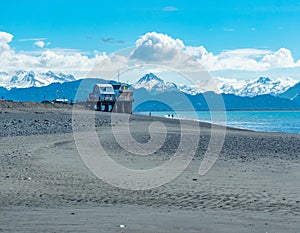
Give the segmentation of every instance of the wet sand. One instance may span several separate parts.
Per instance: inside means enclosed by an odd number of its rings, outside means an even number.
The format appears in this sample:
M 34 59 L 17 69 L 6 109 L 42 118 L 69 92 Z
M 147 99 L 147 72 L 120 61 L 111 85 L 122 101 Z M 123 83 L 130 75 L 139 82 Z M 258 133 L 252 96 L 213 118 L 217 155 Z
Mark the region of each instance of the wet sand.
M 77 150 L 72 132 L 72 118 L 70 109 L 37 109 L 11 108 L 1 110 L 0 139 L 1 150 L 0 159 L 0 231 L 7 232 L 297 232 L 300 227 L 300 167 L 299 163 L 300 135 L 294 135 L 270 133 L 262 133 L 231 129 L 227 129 L 225 141 L 219 159 L 209 172 L 204 176 L 198 176 L 198 170 L 209 141 L 211 125 L 201 123 L 201 137 L 195 157 L 187 168 L 179 177 L 164 185 L 153 189 L 140 191 L 126 190 L 112 186 L 99 179 L 86 167 Z M 152 156 L 137 158 L 129 153 L 123 153 L 110 133 L 112 126 L 109 113 L 96 113 L 95 125 L 99 135 L 105 133 L 104 144 L 107 151 L 114 160 L 123 165 L 137 169 L 145 169 L 162 164 L 171 157 L 177 144 L 180 131 L 178 120 L 132 115 L 130 123 L 134 137 L 142 143 L 149 139 L 148 125 L 155 121 L 159 121 L 173 130 L 160 150 Z

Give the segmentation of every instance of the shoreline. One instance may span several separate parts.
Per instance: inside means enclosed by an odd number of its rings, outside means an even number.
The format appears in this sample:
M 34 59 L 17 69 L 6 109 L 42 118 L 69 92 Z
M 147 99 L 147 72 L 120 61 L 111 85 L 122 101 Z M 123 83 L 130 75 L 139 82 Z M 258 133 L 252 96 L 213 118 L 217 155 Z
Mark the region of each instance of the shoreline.
M 82 105 L 58 104 L 48 104 L 33 102 L 19 102 L 9 101 L 5 100 L 0 102 L 0 114 L 5 113 L 11 111 L 32 111 L 30 110 L 39 111 L 62 111 L 71 112 L 74 106 L 78 107 L 84 110 L 84 109 Z M 174 119 L 189 121 L 194 121 L 202 123 L 212 124 L 212 125 L 240 130 L 252 131 L 256 132 L 267 133 L 284 133 L 294 135 L 300 134 L 295 132 L 277 131 L 274 130 L 268 131 L 260 129 L 242 128 L 244 127 L 225 125 L 227 124 L 211 123 L 213 122 L 203 120 L 186 118 L 187 117 L 177 118 L 174 117 Z M 235 110 L 217 111 L 219 110 L 213 111 L 205 111 L 200 110 L 199 112 L 225 112 L 225 116 L 227 112 L 300 112 L 300 110 Z M 150 112 L 133 112 L 132 115 L 138 115 L 147 116 Z M 168 119 L 167 117 L 163 116 L 152 116 L 153 117 L 160 117 Z M 189 112 L 184 110 L 183 110 L 178 112 Z M 156 112 L 167 112 L 165 111 L 153 111 Z M 85 110 L 90 111 L 95 111 L 86 109 Z
M 265 112 L 269 113 L 286 112 L 286 113 L 291 112 L 295 112 L 300 113 L 300 111 L 222 111 L 224 113 L 224 116 L 226 124 L 220 123 L 222 122 L 217 122 L 213 123 L 212 121 L 200 119 L 194 119 L 187 117 L 176 117 L 176 115 L 172 118 L 173 117 L 167 117 L 166 114 L 164 115 L 155 115 L 156 112 L 157 113 L 168 113 L 164 111 L 152 111 L 151 113 L 155 113 L 151 115 L 154 117 L 162 117 L 168 119 L 188 120 L 196 122 L 199 122 L 211 124 L 217 126 L 235 129 L 240 130 L 251 131 L 265 133 L 282 133 L 286 134 L 299 135 L 300 133 L 300 127 L 298 131 L 295 131 L 295 129 L 287 128 L 285 130 L 267 129 L 269 128 L 261 129 L 256 129 L 252 127 L 250 127 L 246 128 L 239 125 L 229 124 L 228 123 L 227 119 L 226 112 L 255 112 Z M 137 112 L 133 114 L 146 116 L 150 113 L 147 112 Z M 217 112 L 215 113 L 221 112 L 221 111 L 197 111 L 202 113 L 206 113 Z M 185 113 L 190 112 L 188 111 L 181 111 Z M 177 114 L 175 113 L 177 112 L 172 112 L 172 114 Z M 254 124 L 256 122 L 250 122 Z

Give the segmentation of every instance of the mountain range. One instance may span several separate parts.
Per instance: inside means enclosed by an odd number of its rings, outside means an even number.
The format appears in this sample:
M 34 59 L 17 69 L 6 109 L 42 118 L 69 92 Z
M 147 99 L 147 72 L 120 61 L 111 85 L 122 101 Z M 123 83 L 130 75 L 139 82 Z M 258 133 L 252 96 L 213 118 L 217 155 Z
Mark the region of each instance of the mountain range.
M 292 86 L 294 82 L 291 80 L 273 81 L 268 78 L 262 77 L 255 81 L 248 82 L 244 81 L 243 85 L 240 84 L 234 86 L 236 91 L 238 86 L 240 85 L 240 90 L 246 91 L 255 90 L 258 95 L 245 96 L 241 96 L 230 93 L 217 93 L 210 91 L 200 93 L 194 86 L 178 85 L 169 82 L 165 82 L 152 73 L 148 73 L 131 86 L 135 89 L 135 97 L 136 101 L 134 105 L 136 111 L 153 111 L 157 110 L 166 111 L 170 111 L 173 106 L 178 110 L 185 110 L 188 108 L 186 98 L 190 102 L 195 110 L 222 110 L 223 100 L 224 106 L 227 110 L 270 110 L 274 109 L 279 110 L 296 109 L 300 109 L 300 102 L 294 101 L 290 99 L 290 95 L 284 96 L 281 92 L 288 93 L 292 90 L 300 95 L 300 83 Z M 298 90 L 294 90 L 297 86 Z M 280 86 L 283 90 L 279 88 Z
M 288 90 L 290 88 L 294 86 L 298 81 L 290 78 L 280 78 L 273 80 L 267 77 L 261 77 L 256 80 L 252 80 L 248 81 L 232 79 L 224 78 L 215 78 L 214 81 L 218 87 L 219 93 L 230 94 L 246 97 L 246 96 L 251 97 L 268 94 L 275 96 L 277 96 Z M 177 84 L 170 82 L 165 82 L 160 78 L 158 78 L 154 73 L 149 73 L 144 76 L 133 85 L 134 89 L 145 88 L 148 92 L 156 94 L 165 91 L 171 91 L 178 90 L 191 95 L 195 95 L 206 92 L 202 90 L 205 89 L 210 92 L 210 88 L 201 87 L 203 88 L 201 90 L 197 89 L 196 85 Z
M 9 90 L 13 88 L 19 88 L 40 87 L 49 85 L 52 83 L 62 83 L 66 82 L 75 81 L 76 80 L 74 76 L 69 74 L 59 73 L 55 73 L 51 71 L 37 73 L 33 71 L 26 71 L 20 70 L 12 73 L 2 72 L 0 72 L 0 86 L 5 88 Z
M 210 91 L 201 93 L 192 86 L 176 84 L 171 82 L 165 82 L 154 74 L 150 73 L 145 75 L 130 87 L 134 89 L 134 96 L 135 100 L 134 105 L 135 111 L 144 111 L 169 110 L 170 106 L 162 104 L 167 101 L 177 108 L 183 110 L 187 110 L 187 106 L 178 98 L 179 94 L 187 98 L 196 110 L 207 110 L 212 108 L 208 106 L 207 101 L 222 98 L 227 110 L 248 110 L 253 109 L 260 110 L 273 109 L 280 110 L 278 109 L 293 110 L 300 109 L 300 83 L 293 85 L 296 81 L 289 79 L 285 79 L 281 81 L 273 81 L 266 77 L 262 77 L 255 81 L 232 84 L 234 90 L 240 93 L 244 93 L 243 96 L 233 94 L 229 90 L 229 83 L 225 92 L 225 81 L 219 83 L 223 87 L 224 93 L 215 93 Z M 46 73 L 22 72 L 18 72 L 7 81 L 1 80 L 1 83 L 5 83 L 9 86 L 0 87 L 0 95 L 7 99 L 18 101 L 35 101 L 39 102 L 46 99 L 50 100 L 58 98 L 66 98 L 73 101 L 84 101 L 92 90 L 94 85 L 100 83 L 106 83 L 109 81 L 97 78 L 75 80 L 75 76 L 59 73 L 57 74 L 50 71 Z M 251 89 L 257 95 L 245 96 Z M 15 88 L 19 84 L 26 86 L 32 85 L 31 87 Z M 55 81 L 48 86 L 43 84 Z
M 220 93 L 229 94 L 233 94 L 239 96 L 247 96 L 251 97 L 268 94 L 275 96 L 279 96 L 280 95 L 298 83 L 298 81 L 290 78 L 278 78 L 274 81 L 267 77 L 261 77 L 256 80 L 241 80 L 218 77 L 213 80 L 214 81 Z M 0 72 L 0 87 L 2 87 L 9 90 L 13 88 L 19 88 L 40 87 L 49 85 L 52 83 L 61 83 L 75 81 L 76 79 L 73 75 L 61 73 L 55 73 L 51 71 L 45 72 L 39 72 L 18 70 L 12 73 Z M 155 94 L 165 91 L 174 91 L 179 90 L 187 94 L 194 95 L 207 91 L 211 91 L 209 87 L 204 86 L 200 89 L 193 85 L 176 84 L 172 82 L 165 82 L 154 74 L 152 73 L 148 73 L 132 85 L 135 89 L 144 88 L 149 92 Z
M 229 94 L 233 94 L 239 96 L 247 96 L 251 97 L 268 94 L 275 96 L 279 96 L 280 95 L 298 83 L 298 81 L 290 78 L 278 78 L 274 81 L 267 77 L 261 77 L 256 80 L 249 80 L 249 81 L 217 77 L 214 81 L 220 93 Z M 52 83 L 61 83 L 75 81 L 76 79 L 73 75 L 61 73 L 55 73 L 51 71 L 45 72 L 39 72 L 18 70 L 12 73 L 0 72 L 0 87 L 2 87 L 9 90 L 13 88 L 23 88 L 49 86 Z M 176 84 L 172 82 L 165 82 L 154 74 L 152 73 L 148 73 L 132 85 L 135 89 L 144 88 L 149 92 L 155 94 L 167 91 L 174 91 L 179 90 L 187 94 L 194 95 L 208 91 L 211 91 L 209 87 L 201 86 L 201 90 L 194 85 Z
M 272 80 L 268 77 L 261 77 L 256 80 L 250 80 L 248 81 L 224 78 L 218 78 L 216 81 L 219 89 L 221 93 L 229 94 L 233 94 L 239 96 L 244 96 L 253 97 L 258 95 L 262 95 L 269 94 L 275 96 L 277 96 L 282 93 L 286 91 L 297 83 L 299 81 L 289 78 L 277 78 L 276 80 Z

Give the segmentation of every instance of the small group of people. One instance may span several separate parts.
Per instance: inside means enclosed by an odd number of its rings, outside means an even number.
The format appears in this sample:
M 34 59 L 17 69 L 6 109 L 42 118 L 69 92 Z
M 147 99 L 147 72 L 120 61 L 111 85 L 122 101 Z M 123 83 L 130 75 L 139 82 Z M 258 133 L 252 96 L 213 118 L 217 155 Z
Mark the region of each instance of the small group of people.
M 174 114 L 168 114 L 168 118 L 174 118 Z M 150 111 L 149 114 L 150 117 L 152 115 Z

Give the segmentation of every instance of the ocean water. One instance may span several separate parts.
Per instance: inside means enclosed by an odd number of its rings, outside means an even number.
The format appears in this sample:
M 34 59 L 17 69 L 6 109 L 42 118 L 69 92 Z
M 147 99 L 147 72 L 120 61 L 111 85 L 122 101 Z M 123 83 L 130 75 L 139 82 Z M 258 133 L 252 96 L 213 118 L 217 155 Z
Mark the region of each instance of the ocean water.
M 267 132 L 279 132 L 300 134 L 300 111 L 231 111 L 221 112 L 216 111 L 212 112 L 206 111 L 193 112 L 185 111 L 180 111 L 176 112 L 151 112 L 151 116 L 156 116 L 171 117 L 172 113 L 174 118 L 189 119 L 212 123 L 220 125 L 224 125 L 233 127 L 237 128 L 248 129 L 256 131 Z M 149 114 L 149 112 L 143 112 L 142 114 Z

